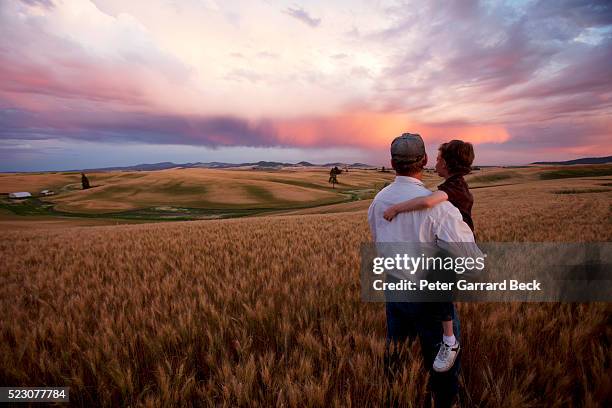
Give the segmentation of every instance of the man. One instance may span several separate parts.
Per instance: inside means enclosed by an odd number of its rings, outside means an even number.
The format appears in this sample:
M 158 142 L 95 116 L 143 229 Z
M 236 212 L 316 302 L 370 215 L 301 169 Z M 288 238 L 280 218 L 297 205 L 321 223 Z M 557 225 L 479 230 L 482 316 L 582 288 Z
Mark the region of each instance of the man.
M 385 220 L 383 214 L 388 207 L 396 203 L 431 194 L 422 182 L 423 170 L 427 162 L 427 156 L 422 138 L 417 134 L 405 133 L 392 141 L 391 148 L 391 164 L 397 175 L 395 181 L 378 193 L 369 208 L 368 218 L 374 242 L 411 242 L 434 243 L 440 247 L 449 248 L 448 243 L 474 243 L 474 237 L 470 228 L 463 220 L 461 214 L 457 208 L 448 202 L 444 202 L 432 208 L 419 211 L 399 213 L 392 222 Z M 425 366 L 429 371 L 429 389 L 433 396 L 436 406 L 444 407 L 451 406 L 458 392 L 458 377 L 461 357 L 457 356 L 453 367 L 448 371 L 442 373 L 434 371 L 432 367 L 442 339 L 443 331 L 441 321 L 431 312 L 432 308 L 426 303 L 388 302 L 386 304 L 387 328 L 387 349 L 385 357 L 385 364 L 389 374 L 393 374 L 397 366 L 397 353 L 393 352 L 398 344 L 418 337 L 421 344 L 422 356 Z M 453 330 L 458 342 L 460 337 L 460 324 L 458 315 L 454 309 Z

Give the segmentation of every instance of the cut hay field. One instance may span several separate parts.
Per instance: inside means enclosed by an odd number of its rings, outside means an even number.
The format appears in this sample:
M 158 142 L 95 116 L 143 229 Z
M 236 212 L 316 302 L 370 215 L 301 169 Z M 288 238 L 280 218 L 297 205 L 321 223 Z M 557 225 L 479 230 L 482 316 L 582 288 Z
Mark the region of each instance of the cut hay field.
M 369 199 L 249 218 L 111 226 L 89 226 L 31 230 L 4 230 L 0 236 L 0 284 L 2 288 L 0 326 L 0 386 L 69 386 L 71 403 L 77 406 L 318 406 L 379 407 L 389 400 L 400 406 L 421 407 L 425 402 L 425 372 L 419 361 L 418 342 L 407 345 L 404 370 L 391 383 L 384 377 L 385 316 L 384 305 L 360 302 L 359 244 L 370 240 L 366 215 Z M 609 406 L 612 401 L 612 310 L 609 304 L 510 303 L 504 304 L 465 304 L 459 304 L 463 341 L 460 407 L 524 407 Z M 505 180 L 489 179 L 476 182 L 474 214 L 478 240 L 490 242 L 508 241 L 599 242 L 612 240 L 612 178 L 605 175 L 563 178 L 540 177 L 551 169 L 494 169 L 470 177 L 493 175 L 497 172 L 512 172 Z M 272 192 L 273 184 L 295 185 L 270 181 L 274 174 L 262 174 L 257 182 Z M 372 181 L 364 173 L 349 188 L 369 188 Z M 311 181 L 295 176 L 302 185 L 306 182 L 327 187 L 313 173 Z M 440 181 L 428 175 L 429 186 Z
M 333 188 L 328 182 L 329 168 L 285 168 L 280 170 L 214 169 L 175 168 L 159 171 L 121 172 L 122 171 L 88 173 L 93 189 L 80 190 L 80 174 L 75 172 L 0 174 L 0 192 L 31 191 L 35 197 L 31 199 L 15 201 L 0 197 L 0 227 L 17 228 L 22 220 L 26 228 L 51 227 L 58 225 L 94 225 L 133 222 L 229 218 L 258 215 L 330 213 L 368 208 L 364 200 L 371 198 L 384 184 L 393 180 L 393 173 L 370 170 L 352 169 L 338 177 L 339 184 Z M 553 166 L 509 168 L 482 168 L 466 178 L 473 189 L 530 184 L 543 181 L 564 179 L 568 182 L 575 178 L 612 176 L 612 165 L 594 166 Z M 431 171 L 427 171 L 424 180 L 427 186 L 434 190 L 442 180 Z M 44 189 L 55 190 L 56 196 L 38 197 L 36 193 Z M 596 186 L 602 193 L 610 186 Z
M 31 200 L 32 204 L 45 211 L 43 215 L 80 215 L 85 216 L 102 215 L 114 218 L 139 217 L 152 219 L 159 218 L 203 218 L 244 215 L 274 210 L 295 209 L 346 202 L 364 197 L 371 197 L 377 189 L 394 178 L 392 173 L 355 169 L 338 177 L 339 184 L 334 187 L 328 183 L 329 169 L 321 168 L 292 170 L 288 169 L 271 171 L 249 170 L 185 169 L 178 168 L 158 171 L 88 173 L 93 189 L 80 190 L 80 173 L 10 174 L 0 175 L 0 191 L 6 192 L 17 191 L 37 192 L 43 189 L 53 189 L 57 195 Z M 19 211 L 18 206 L 12 206 L 5 200 L 4 209 Z

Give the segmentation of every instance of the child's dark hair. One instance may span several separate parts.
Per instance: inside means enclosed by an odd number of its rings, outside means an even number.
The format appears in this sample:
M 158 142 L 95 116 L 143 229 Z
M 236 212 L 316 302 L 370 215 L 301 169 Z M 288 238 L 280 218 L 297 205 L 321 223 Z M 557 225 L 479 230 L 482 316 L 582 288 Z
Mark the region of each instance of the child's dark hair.
M 457 174 L 466 175 L 471 172 L 471 166 L 475 157 L 473 147 L 471 143 L 458 140 L 450 140 L 452 141 L 440 145 L 439 150 L 448 170 L 451 175 Z

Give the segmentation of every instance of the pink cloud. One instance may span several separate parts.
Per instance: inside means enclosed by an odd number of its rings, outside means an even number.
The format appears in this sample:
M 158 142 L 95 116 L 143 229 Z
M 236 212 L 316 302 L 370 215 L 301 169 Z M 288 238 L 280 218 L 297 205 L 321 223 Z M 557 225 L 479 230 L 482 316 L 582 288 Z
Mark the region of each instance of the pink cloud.
M 290 120 L 281 120 L 276 123 L 279 135 L 279 140 L 286 144 L 303 147 L 340 146 L 352 146 L 364 148 L 376 148 L 385 147 L 395 137 L 407 131 L 420 133 L 429 140 L 433 142 L 441 142 L 455 138 L 459 138 L 476 143 L 490 142 L 497 143 L 506 141 L 510 138 L 505 128 L 498 126 L 482 126 L 467 124 L 452 123 L 446 124 L 430 124 L 417 122 L 402 114 L 363 112 L 355 112 L 334 116 L 301 118 Z
M 128 45 L 111 36 L 90 44 L 60 32 L 52 14 L 41 15 L 11 4 L 0 9 L 0 137 L 19 139 L 48 137 L 106 141 L 110 143 L 133 142 L 212 146 L 354 147 L 366 150 L 386 149 L 392 138 L 406 131 L 422 133 L 427 142 L 435 144 L 455 138 L 511 150 L 609 154 L 612 98 L 609 76 L 612 58 L 612 37 L 603 34 L 596 45 L 576 42 L 575 38 L 586 28 L 609 27 L 612 21 L 609 6 L 594 14 L 591 9 L 568 5 L 574 17 L 564 15 L 563 7 L 535 4 L 533 13 L 519 18 L 510 6 L 474 4 L 472 8 L 448 7 L 436 13 L 439 24 L 431 25 L 428 18 L 417 19 L 409 10 L 393 10 L 387 29 L 359 39 L 365 49 L 390 50 L 384 59 L 363 53 L 361 61 L 369 67 L 350 66 L 355 51 L 338 43 L 330 62 L 323 58 L 307 68 L 300 55 L 298 73 L 281 73 L 269 64 L 264 71 L 232 56 L 232 62 L 211 60 L 203 64 L 213 66 L 223 86 L 217 89 L 207 88 L 189 76 L 206 66 L 190 66 L 166 51 L 135 18 L 112 17 L 91 6 L 102 28 L 107 27 Z M 266 51 L 256 53 L 270 64 L 280 64 L 290 53 L 266 43 Z M 297 102 L 309 104 L 316 113 L 288 116 L 283 106 Z M 266 92 L 272 88 L 288 86 L 280 78 L 290 78 L 291 85 L 299 82 L 298 94 Z M 336 91 L 347 95 L 331 108 L 315 109 Z M 331 74 L 339 69 L 338 56 L 351 69 L 348 81 Z M 284 113 L 248 114 L 262 104 L 276 106 Z M 406 37 L 421 35 L 413 49 L 404 44 Z M 227 83 L 231 75 L 250 78 L 237 85 Z M 563 68 L 544 76 L 552 59 Z M 330 12 L 316 31 L 323 32 L 335 13 Z M 222 41 L 199 44 L 195 39 L 193 47 L 208 45 L 224 48 Z M 430 4 L 420 12 L 426 17 L 438 10 Z M 102 29 L 93 31 L 92 38 L 105 33 Z M 367 76 L 353 75 L 361 69 Z

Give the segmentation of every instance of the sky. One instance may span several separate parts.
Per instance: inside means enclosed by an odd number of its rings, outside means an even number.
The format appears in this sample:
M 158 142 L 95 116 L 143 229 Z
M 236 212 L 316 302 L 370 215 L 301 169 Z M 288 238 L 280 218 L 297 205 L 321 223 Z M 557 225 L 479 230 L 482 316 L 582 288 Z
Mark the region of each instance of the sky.
M 612 3 L 608 1 L 358 1 L 110 0 L 0 0 L 0 171 L 25 171 L 75 169 L 171 161 L 178 163 L 202 161 L 250 162 L 262 160 L 389 164 L 389 143 L 404 131 L 423 135 L 430 158 L 442 142 L 457 138 L 474 143 L 477 165 L 501 165 L 612 155 Z

